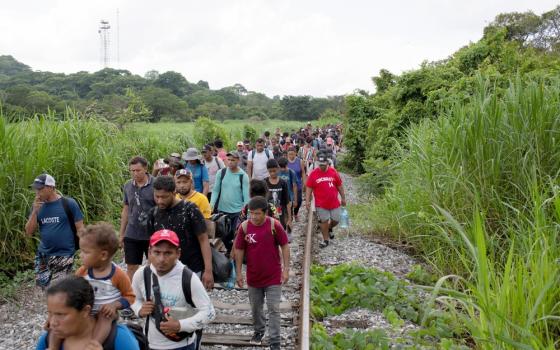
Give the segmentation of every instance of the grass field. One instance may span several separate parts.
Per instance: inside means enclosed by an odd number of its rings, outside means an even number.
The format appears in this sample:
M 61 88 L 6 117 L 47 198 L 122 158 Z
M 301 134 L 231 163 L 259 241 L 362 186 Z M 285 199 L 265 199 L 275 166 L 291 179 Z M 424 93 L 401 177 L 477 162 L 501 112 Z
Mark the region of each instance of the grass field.
M 58 189 L 64 194 L 77 199 L 83 210 L 86 222 L 105 220 L 117 223 L 122 201 L 121 187 L 129 178 L 127 163 L 130 158 L 136 155 L 144 156 L 150 163 L 173 152 L 183 152 L 189 147 L 200 147 L 205 143 L 213 141 L 217 135 L 232 148 L 236 142 L 243 139 L 242 134 L 247 125 L 252 127 L 253 135 L 260 135 L 266 130 L 273 132 L 278 126 L 283 131 L 290 131 L 304 126 L 305 122 L 277 120 L 255 121 L 235 121 L 215 122 L 207 119 L 203 124 L 187 123 L 165 123 L 153 124 L 141 123 L 128 125 L 121 131 L 113 124 L 93 119 L 83 119 L 69 110 L 63 120 L 55 120 L 53 116 L 40 116 L 18 123 L 9 123 L 0 111 L 0 203 L 0 280 L 3 273 L 13 276 L 16 272 L 30 268 L 38 238 L 28 238 L 23 232 L 27 214 L 34 196 L 29 186 L 37 174 L 47 172 L 55 177 Z

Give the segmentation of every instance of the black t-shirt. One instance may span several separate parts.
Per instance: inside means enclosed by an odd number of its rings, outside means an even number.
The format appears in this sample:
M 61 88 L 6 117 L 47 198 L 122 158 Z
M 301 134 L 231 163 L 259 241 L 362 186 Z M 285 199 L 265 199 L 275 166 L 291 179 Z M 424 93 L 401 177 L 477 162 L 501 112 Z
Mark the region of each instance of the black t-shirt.
M 194 272 L 200 272 L 204 270 L 204 263 L 200 246 L 197 237 L 206 232 L 206 226 L 204 217 L 196 205 L 190 202 L 181 200 L 176 206 L 166 209 L 161 209 L 156 207 L 150 212 L 150 216 L 148 221 L 147 230 L 150 236 L 155 232 L 162 229 L 168 229 L 173 231 L 179 236 L 182 253 L 180 259 L 181 262 L 186 265 Z
M 276 209 L 276 212 L 283 216 L 286 214 L 288 202 L 289 202 L 289 191 L 288 187 L 287 182 L 280 178 L 277 184 L 273 184 L 270 182 L 270 178 L 267 177 L 266 180 L 268 188 L 268 194 L 267 198 L 269 203 L 273 204 Z

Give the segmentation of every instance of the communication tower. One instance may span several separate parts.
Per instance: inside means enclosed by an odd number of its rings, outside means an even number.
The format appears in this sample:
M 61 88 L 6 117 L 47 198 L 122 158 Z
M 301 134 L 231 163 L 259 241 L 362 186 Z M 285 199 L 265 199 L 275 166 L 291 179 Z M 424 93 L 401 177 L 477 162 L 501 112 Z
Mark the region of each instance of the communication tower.
M 110 61 L 110 54 L 109 56 L 110 50 L 110 28 L 109 22 L 105 20 L 101 20 L 98 32 L 100 36 L 100 62 L 103 68 L 108 68 Z

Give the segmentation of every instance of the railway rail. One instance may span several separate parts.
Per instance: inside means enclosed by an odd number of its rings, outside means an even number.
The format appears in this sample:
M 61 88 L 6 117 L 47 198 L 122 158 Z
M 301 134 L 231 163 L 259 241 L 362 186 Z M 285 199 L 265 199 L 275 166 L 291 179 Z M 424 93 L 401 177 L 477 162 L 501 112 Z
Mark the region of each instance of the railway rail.
M 290 245 L 291 255 L 290 280 L 283 287 L 282 293 L 283 297 L 280 305 L 281 317 L 281 323 L 282 349 L 309 349 L 310 325 L 310 302 L 309 298 L 310 284 L 310 270 L 312 259 L 312 237 L 316 223 L 314 214 L 304 216 L 305 220 L 294 224 L 292 241 Z M 251 312 L 246 288 L 237 288 L 230 290 L 216 288 L 210 293 L 213 300 L 217 315 L 213 323 L 206 327 L 203 335 L 202 342 L 204 349 L 228 349 L 234 347 L 238 349 L 261 349 L 269 345 L 266 340 L 260 345 L 251 344 L 250 340 L 253 333 Z M 307 214 L 304 209 L 299 214 Z

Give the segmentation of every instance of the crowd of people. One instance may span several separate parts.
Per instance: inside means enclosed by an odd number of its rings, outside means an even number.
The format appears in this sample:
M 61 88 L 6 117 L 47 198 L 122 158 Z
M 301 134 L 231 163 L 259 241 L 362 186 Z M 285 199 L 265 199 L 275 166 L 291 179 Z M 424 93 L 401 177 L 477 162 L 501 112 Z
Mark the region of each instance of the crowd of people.
M 342 144 L 342 128 L 339 124 L 315 129 L 309 122 L 306 127 L 288 132 L 266 132 L 254 142 L 243 140 L 236 143 L 236 148 L 228 151 L 220 139 L 200 149 L 194 147 L 155 161 L 150 172 L 149 161 L 140 156 L 132 157 L 127 165 L 131 178 L 123 187 L 123 204 L 118 234 L 110 223 L 98 223 L 85 226 L 80 208 L 74 199 L 62 195 L 57 191 L 54 177 L 48 174 L 40 174 L 31 185 L 36 194 L 25 230 L 30 235 L 39 230 L 40 240 L 35 265 L 37 285 L 46 290 L 48 314 L 47 331 L 39 340 L 37 349 L 102 349 L 109 342 L 114 349 L 140 349 L 143 343 L 140 338 L 143 332 L 150 349 L 200 349 L 203 327 L 215 318 L 215 311 L 207 292 L 218 282 L 224 282 L 216 270 L 224 267 L 216 265 L 222 253 L 233 265 L 237 284 L 241 287 L 247 284 L 254 322 L 253 344 L 259 344 L 263 341 L 266 325 L 263 306 L 266 299 L 268 314 L 268 341 L 271 349 L 280 349 L 280 303 L 283 285 L 289 278 L 291 233 L 303 202 L 309 211 L 313 197 L 322 235 L 321 248 L 326 248 L 334 237 L 333 230 L 340 220 L 340 207 L 345 205 L 345 195 L 341 178 L 335 169 L 337 153 Z M 117 323 L 119 314 L 127 318 L 144 318 L 145 329 L 136 333 Z M 126 272 L 112 261 L 119 248 L 123 249 Z M 75 256 L 78 249 L 81 267 L 73 273 Z M 215 244 L 218 238 L 224 244 L 221 252 Z M 247 267 L 245 278 L 242 267 L 245 263 Z

